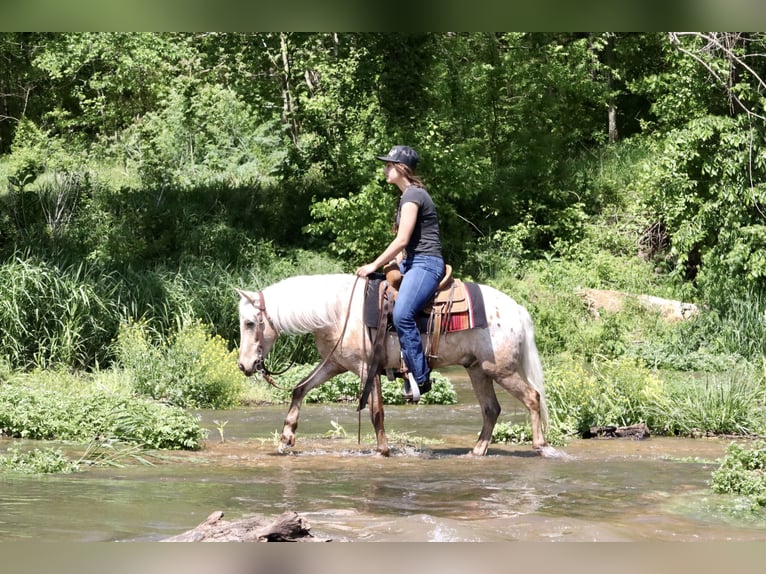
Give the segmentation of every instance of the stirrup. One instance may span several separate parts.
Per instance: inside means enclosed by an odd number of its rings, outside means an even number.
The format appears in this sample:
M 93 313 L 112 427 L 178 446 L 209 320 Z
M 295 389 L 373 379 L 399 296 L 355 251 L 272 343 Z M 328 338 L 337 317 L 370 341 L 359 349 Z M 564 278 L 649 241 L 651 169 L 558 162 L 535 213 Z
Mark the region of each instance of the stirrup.
M 420 389 L 413 376 L 411 372 L 408 372 L 404 384 L 404 395 L 407 400 L 414 402 L 418 402 L 421 397 Z M 409 392 L 406 391 L 409 387 Z

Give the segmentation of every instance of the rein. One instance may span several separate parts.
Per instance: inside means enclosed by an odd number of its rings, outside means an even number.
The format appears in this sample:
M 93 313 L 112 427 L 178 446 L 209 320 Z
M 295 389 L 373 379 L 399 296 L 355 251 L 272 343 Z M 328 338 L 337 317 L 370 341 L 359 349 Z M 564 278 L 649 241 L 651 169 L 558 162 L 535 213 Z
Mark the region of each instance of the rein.
M 264 317 L 278 337 L 278 331 L 266 308 L 263 292 L 258 292 L 259 300 L 256 309 L 260 311 L 260 315 L 256 332 L 256 342 L 259 346 L 261 351 L 261 356 L 255 361 L 255 372 L 260 375 L 273 387 L 280 390 L 290 390 L 284 387 L 280 387 L 272 378 L 272 375 L 278 376 L 283 374 L 295 365 L 294 361 L 286 368 L 279 372 L 270 371 L 265 364 L 265 358 L 263 355 L 264 333 Z M 312 374 L 326 364 L 330 357 L 335 351 L 343 338 L 347 328 L 350 316 L 351 305 L 359 278 L 357 275 L 353 285 L 346 310 L 345 318 L 342 330 L 333 347 L 323 360 L 312 372 Z M 293 390 L 305 385 L 310 375 L 301 382 L 296 385 Z M 255 306 L 255 301 L 250 302 Z

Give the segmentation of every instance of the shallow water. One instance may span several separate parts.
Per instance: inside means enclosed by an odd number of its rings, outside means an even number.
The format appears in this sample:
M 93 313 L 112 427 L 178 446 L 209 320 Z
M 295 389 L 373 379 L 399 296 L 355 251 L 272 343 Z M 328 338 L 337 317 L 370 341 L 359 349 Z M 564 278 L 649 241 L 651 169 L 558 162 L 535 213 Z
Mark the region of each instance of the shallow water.
M 711 493 L 709 482 L 730 441 L 720 439 L 574 440 L 560 450 L 567 457 L 546 460 L 535 455 L 530 446 L 492 445 L 486 458 L 468 456 L 482 422 L 463 377 L 454 377 L 461 401 L 455 406 L 393 406 L 386 408 L 386 428 L 394 438 L 391 458 L 375 457 L 371 426 L 366 411 L 361 418 L 361 444 L 357 443 L 358 416 L 353 405 L 304 405 L 295 448 L 288 454 L 277 454 L 273 434 L 281 429 L 285 406 L 201 413 L 204 426 L 210 430 L 207 446 L 199 452 L 172 453 L 170 459 L 151 466 L 133 464 L 124 468 L 92 468 L 72 475 L 6 478 L 0 496 L 0 540 L 87 541 L 155 541 L 192 529 L 215 510 L 224 510 L 227 520 L 248 516 L 270 517 L 292 509 L 307 519 L 315 536 L 340 541 L 633 541 L 656 540 L 703 541 L 750 541 L 766 539 L 766 514 L 736 510 L 736 500 Z M 523 411 L 505 396 L 503 420 L 523 419 Z M 436 440 L 426 445 L 415 444 L 415 436 Z M 340 427 L 348 434 L 345 438 L 329 438 Z M 225 420 L 223 443 L 217 427 Z

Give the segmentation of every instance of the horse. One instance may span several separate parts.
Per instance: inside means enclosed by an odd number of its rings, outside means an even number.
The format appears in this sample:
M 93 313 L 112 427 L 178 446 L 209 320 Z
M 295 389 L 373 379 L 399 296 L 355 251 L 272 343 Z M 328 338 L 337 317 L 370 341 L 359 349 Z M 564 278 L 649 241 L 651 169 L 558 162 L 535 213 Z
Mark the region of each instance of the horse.
M 322 360 L 306 378 L 294 388 L 280 439 L 279 452 L 294 446 L 301 405 L 308 392 L 333 377 L 348 371 L 366 379 L 374 335 L 364 324 L 365 281 L 351 274 L 293 275 L 259 291 L 235 290 L 239 295 L 240 340 L 238 366 L 247 377 L 259 373 L 269 378 L 264 362 L 278 335 L 312 333 Z M 557 451 L 546 442 L 548 419 L 542 368 L 534 337 L 533 322 L 527 310 L 507 295 L 488 285 L 478 285 L 483 298 L 487 321 L 485 327 L 441 334 L 438 356 L 432 363 L 433 368 L 459 364 L 466 369 L 483 416 L 483 424 L 472 454 L 476 456 L 486 455 L 501 408 L 494 389 L 495 382 L 521 402 L 529 412 L 535 452 L 545 457 L 557 457 Z M 370 413 L 377 440 L 377 454 L 390 456 L 384 426 L 382 399 L 379 383 L 370 395 Z M 396 332 L 387 332 L 383 343 L 385 347 L 383 367 L 397 370 L 400 364 L 400 349 Z

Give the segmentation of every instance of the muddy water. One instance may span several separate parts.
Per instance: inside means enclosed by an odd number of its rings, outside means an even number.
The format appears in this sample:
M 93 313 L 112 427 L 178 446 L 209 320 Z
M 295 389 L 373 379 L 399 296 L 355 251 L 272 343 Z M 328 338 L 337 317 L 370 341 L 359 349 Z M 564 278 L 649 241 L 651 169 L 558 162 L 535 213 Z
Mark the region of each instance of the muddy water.
M 315 535 L 339 541 L 634 541 L 657 540 L 699 541 L 766 540 L 766 515 L 739 510 L 734 499 L 713 495 L 708 483 L 729 442 L 717 439 L 575 440 L 560 449 L 565 459 L 541 459 L 527 446 L 493 445 L 485 459 L 467 456 L 479 431 L 481 417 L 463 377 L 449 373 L 459 390 L 458 406 L 399 406 L 386 409 L 386 428 L 394 437 L 391 459 L 373 456 L 372 427 L 363 412 L 360 444 L 357 440 L 357 414 L 353 405 L 304 406 L 295 449 L 285 455 L 277 454 L 273 434 L 281 429 L 286 407 L 256 407 L 234 411 L 202 413 L 203 425 L 211 431 L 206 448 L 197 453 L 179 453 L 152 466 L 132 465 L 122 468 L 94 468 L 72 475 L 5 479 L 0 494 L 0 540 L 83 541 L 154 541 L 188 530 L 204 520 L 212 511 L 223 510 L 229 520 L 252 515 L 272 516 L 293 509 L 307 519 Z M 523 411 L 506 396 L 501 420 L 523 419 Z M 414 437 L 427 437 L 435 442 L 418 443 Z M 221 442 L 218 428 L 222 421 L 225 442 Z

